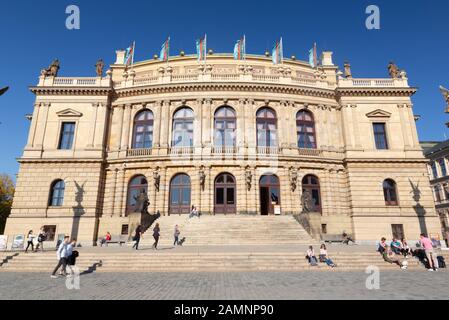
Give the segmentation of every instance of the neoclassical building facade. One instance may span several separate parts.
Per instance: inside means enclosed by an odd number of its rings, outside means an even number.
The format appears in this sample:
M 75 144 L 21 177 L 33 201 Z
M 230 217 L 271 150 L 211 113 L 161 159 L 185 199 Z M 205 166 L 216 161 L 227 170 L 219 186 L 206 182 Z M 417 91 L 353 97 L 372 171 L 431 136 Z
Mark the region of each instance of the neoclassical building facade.
M 397 77 L 382 79 L 359 79 L 344 77 L 333 62 L 331 52 L 323 52 L 319 68 L 312 68 L 305 62 L 287 58 L 282 65 L 273 65 L 269 57 L 250 55 L 245 62 L 234 60 L 230 54 L 214 54 L 209 56 L 206 64 L 198 63 L 195 56 L 178 56 L 165 63 L 154 60 L 139 62 L 128 68 L 124 65 L 124 51 L 117 51 L 117 59 L 104 76 L 95 78 L 70 78 L 41 75 L 37 86 L 30 88 L 36 96 L 27 145 L 21 158 L 13 209 L 6 228 L 7 235 L 25 234 L 30 229 L 37 230 L 44 225 L 51 233 L 75 235 L 85 246 L 94 243 L 98 235 L 109 231 L 114 234 L 129 233 L 129 214 L 134 211 L 139 194 L 145 191 L 150 201 L 149 212 L 160 212 L 163 216 L 188 214 L 193 204 L 205 215 L 296 215 L 303 211 L 302 195 L 307 192 L 312 199 L 312 210 L 320 215 L 314 223 L 321 233 L 335 234 L 350 233 L 359 241 L 375 241 L 381 236 L 417 239 L 420 232 L 437 233 L 441 231 L 429 182 L 426 164 L 418 139 L 411 98 L 417 89 L 410 87 L 404 73 Z

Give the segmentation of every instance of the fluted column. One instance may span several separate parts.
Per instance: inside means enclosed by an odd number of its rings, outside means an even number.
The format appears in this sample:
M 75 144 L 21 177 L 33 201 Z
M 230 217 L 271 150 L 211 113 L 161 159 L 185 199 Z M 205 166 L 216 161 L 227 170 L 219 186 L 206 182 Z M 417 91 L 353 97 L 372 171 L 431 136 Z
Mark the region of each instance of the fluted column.
M 97 128 L 97 119 L 99 103 L 92 103 L 92 107 L 93 111 L 92 112 L 92 116 L 90 120 L 89 133 L 89 140 L 86 146 L 87 149 L 93 149 L 94 147 L 96 130 Z
M 123 128 L 122 132 L 123 132 L 121 139 L 121 145 L 120 149 L 122 152 L 126 152 L 129 148 L 130 132 L 131 123 L 132 123 L 131 117 L 132 105 L 129 104 L 125 106 L 123 124 Z
M 170 141 L 169 132 L 171 124 L 170 109 L 171 105 L 170 101 L 164 101 L 161 108 L 162 108 L 161 113 L 163 115 L 161 121 L 161 136 L 160 140 L 161 148 L 165 148 L 165 149 L 169 148 L 170 144 Z
M 37 124 L 39 120 L 39 118 L 40 104 L 36 103 L 37 104 L 34 104 L 33 114 L 29 131 L 26 149 L 29 149 L 34 147 L 36 132 Z
M 36 134 L 35 147 L 38 149 L 43 150 L 44 146 L 46 128 L 47 128 L 49 109 L 51 107 L 51 103 L 41 103 L 40 106 L 39 117 L 37 125 Z
M 161 110 L 162 106 L 162 102 L 159 101 L 155 103 L 153 111 L 154 117 L 154 126 L 153 131 L 154 129 L 153 143 L 153 147 L 155 148 L 159 148 L 161 144 L 161 135 L 162 115 Z
M 108 110 L 108 105 L 100 103 L 98 107 L 97 120 L 98 118 L 97 125 L 97 129 L 95 133 L 95 140 L 94 145 L 96 149 L 104 149 L 106 133 L 107 133 Z

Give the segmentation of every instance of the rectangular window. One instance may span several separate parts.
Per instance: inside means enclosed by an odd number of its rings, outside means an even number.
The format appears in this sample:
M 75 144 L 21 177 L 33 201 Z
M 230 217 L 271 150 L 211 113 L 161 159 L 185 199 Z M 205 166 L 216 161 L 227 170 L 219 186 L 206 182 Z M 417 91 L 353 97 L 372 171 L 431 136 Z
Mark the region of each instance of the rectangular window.
M 446 177 L 447 176 L 447 172 L 446 167 L 445 160 L 444 158 L 439 160 L 438 160 L 441 170 L 442 177 Z
M 436 180 L 439 176 L 438 177 L 438 172 L 437 168 L 436 163 L 434 160 L 431 164 L 431 167 L 434 180 L 435 178 Z
M 129 233 L 129 225 L 127 224 L 123 224 L 125 225 L 122 225 L 121 235 L 123 236 L 124 235 L 128 235 Z
M 61 127 L 61 131 L 59 144 L 58 149 L 61 150 L 71 150 L 73 146 L 74 137 L 75 129 L 75 123 L 73 122 L 64 122 Z
M 51 242 L 55 240 L 56 230 L 56 225 L 47 225 L 43 227 L 46 234 L 46 241 L 47 241 Z
M 385 123 L 374 123 L 373 125 L 374 133 L 376 148 L 378 150 L 388 150 L 388 146 Z

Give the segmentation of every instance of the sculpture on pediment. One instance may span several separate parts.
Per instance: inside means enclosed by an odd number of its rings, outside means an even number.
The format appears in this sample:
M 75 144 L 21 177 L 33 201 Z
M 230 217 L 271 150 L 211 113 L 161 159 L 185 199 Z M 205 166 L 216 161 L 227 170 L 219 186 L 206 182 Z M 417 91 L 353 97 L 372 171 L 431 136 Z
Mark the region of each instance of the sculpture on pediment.
M 44 76 L 51 77 L 57 77 L 59 69 L 60 69 L 60 63 L 58 59 L 55 59 L 47 69 L 42 70 L 41 74 Z
M 388 66 L 388 70 L 390 77 L 394 79 L 398 79 L 400 74 L 400 71 L 398 67 L 394 62 L 390 62 Z
M 101 77 L 103 76 L 104 68 L 105 65 L 102 59 L 99 59 L 96 63 L 96 65 L 95 65 L 97 77 Z
M 346 61 L 344 64 L 344 77 L 348 79 L 351 79 L 352 77 L 351 65 Z

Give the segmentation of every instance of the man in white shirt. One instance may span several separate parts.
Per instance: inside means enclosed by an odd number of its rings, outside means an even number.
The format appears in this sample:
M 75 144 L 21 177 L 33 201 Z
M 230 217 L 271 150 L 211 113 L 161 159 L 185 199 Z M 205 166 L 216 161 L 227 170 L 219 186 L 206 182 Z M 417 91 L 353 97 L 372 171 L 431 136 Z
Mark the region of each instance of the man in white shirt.
M 68 254 L 69 238 L 68 236 L 65 236 L 63 241 L 60 245 L 57 250 L 57 253 L 58 263 L 51 276 L 51 278 L 57 278 L 56 273 L 61 266 L 62 266 L 62 272 L 65 277 L 66 273 L 66 270 Z

